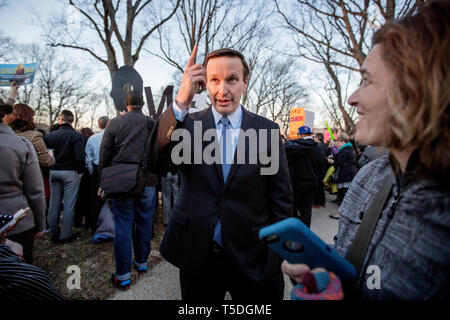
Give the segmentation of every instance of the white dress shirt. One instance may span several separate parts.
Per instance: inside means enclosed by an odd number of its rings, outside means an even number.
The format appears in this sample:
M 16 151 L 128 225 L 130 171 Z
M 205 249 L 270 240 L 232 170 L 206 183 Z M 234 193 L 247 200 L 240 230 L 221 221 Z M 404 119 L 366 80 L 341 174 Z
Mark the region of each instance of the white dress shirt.
M 226 156 L 232 158 L 227 159 L 228 164 L 232 162 L 238 141 L 239 133 L 241 126 L 243 113 L 241 104 L 233 113 L 227 116 L 230 122 L 231 129 L 227 129 L 227 141 L 231 141 L 231 147 L 233 151 L 231 154 Z M 212 111 L 216 128 L 218 140 L 218 143 L 220 143 L 222 136 L 223 125 L 219 122 L 223 116 L 212 107 L 211 109 Z M 172 108 L 176 119 L 179 121 L 183 121 L 189 112 L 189 110 L 181 110 L 174 100 Z

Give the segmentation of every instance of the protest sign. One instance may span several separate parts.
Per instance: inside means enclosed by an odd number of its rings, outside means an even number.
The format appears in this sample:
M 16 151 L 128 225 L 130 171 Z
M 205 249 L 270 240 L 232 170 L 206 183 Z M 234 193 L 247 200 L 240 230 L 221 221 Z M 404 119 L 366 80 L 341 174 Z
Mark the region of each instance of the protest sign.
M 305 125 L 311 128 L 312 131 L 314 127 L 315 113 L 311 111 L 305 110 Z
M 297 139 L 297 132 L 299 127 L 305 125 L 305 108 L 292 108 L 290 111 L 288 140 L 289 139 Z
M 306 126 L 310 127 L 312 131 L 314 127 L 314 122 L 315 114 L 314 112 L 305 110 L 305 108 L 290 108 L 289 126 L 288 139 L 297 139 L 298 137 L 297 131 L 300 126 Z
M 130 84 L 133 90 L 142 94 L 143 88 L 143 82 L 142 78 L 137 70 L 130 66 L 121 66 L 115 74 L 112 81 L 112 89 L 110 94 L 113 99 L 117 112 L 126 111 L 127 109 L 125 101 L 126 99 L 126 94 L 124 91 L 125 84 Z M 157 120 L 162 113 L 165 101 L 168 108 L 173 103 L 173 86 L 168 85 L 164 90 L 162 94 L 158 109 L 156 110 L 151 87 L 144 87 L 150 117 Z
M 5 86 L 10 87 L 12 82 L 21 85 L 28 85 L 33 83 L 34 78 L 37 67 L 37 63 L 29 63 L 27 64 L 0 64 L 0 86 Z
M 143 91 L 143 82 L 142 78 L 138 72 L 134 68 L 130 66 L 123 66 L 118 69 L 114 75 L 112 82 L 112 87 L 110 95 L 113 99 L 115 106 L 118 111 L 127 111 L 126 104 L 126 94 L 124 91 L 124 84 L 131 84 L 134 91 L 138 91 L 141 95 Z

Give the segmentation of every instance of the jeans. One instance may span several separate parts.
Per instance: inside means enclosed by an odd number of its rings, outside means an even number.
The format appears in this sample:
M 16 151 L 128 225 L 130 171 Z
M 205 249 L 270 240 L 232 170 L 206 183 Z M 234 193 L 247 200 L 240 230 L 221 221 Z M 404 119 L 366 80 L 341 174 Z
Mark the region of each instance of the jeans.
M 51 240 L 66 239 L 72 236 L 72 227 L 75 211 L 75 206 L 77 199 L 80 182 L 80 177 L 77 171 L 73 170 L 50 170 L 50 183 L 51 193 L 49 207 L 49 223 L 51 231 Z M 62 200 L 64 201 L 63 210 L 63 214 L 61 224 L 61 229 L 59 228 L 60 212 L 60 206 Z
M 114 198 L 111 199 L 115 225 L 115 232 L 114 245 L 116 269 L 116 276 L 119 281 L 124 281 L 130 279 L 131 275 L 132 253 L 134 247 L 135 263 L 139 266 L 146 267 L 148 258 L 151 250 L 151 240 L 153 217 L 156 198 L 156 188 L 152 186 L 147 188 L 146 186 L 141 196 L 133 196 Z
M 171 212 L 175 202 L 178 196 L 179 190 L 178 177 L 177 173 L 173 174 L 172 175 L 169 171 L 166 176 L 162 176 L 161 180 L 162 186 L 162 197 L 163 219 L 163 223 L 168 225 L 171 217 Z

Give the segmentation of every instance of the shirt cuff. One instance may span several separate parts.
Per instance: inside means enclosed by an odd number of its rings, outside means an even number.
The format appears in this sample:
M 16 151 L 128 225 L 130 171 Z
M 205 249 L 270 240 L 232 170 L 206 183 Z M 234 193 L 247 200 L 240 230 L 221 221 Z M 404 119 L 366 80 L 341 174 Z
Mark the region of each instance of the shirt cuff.
M 177 121 L 183 122 L 189 112 L 189 110 L 182 110 L 177 104 L 175 100 L 172 105 L 172 109 L 175 117 Z

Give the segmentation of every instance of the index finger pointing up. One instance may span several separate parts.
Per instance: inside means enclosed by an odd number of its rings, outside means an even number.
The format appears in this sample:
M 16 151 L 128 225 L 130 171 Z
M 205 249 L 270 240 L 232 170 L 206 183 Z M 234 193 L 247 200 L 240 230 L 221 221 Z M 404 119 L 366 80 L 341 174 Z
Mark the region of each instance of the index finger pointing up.
M 190 67 L 194 65 L 196 61 L 197 51 L 197 45 L 195 45 L 191 54 L 189 58 L 187 63 L 186 68 Z

